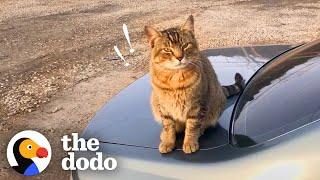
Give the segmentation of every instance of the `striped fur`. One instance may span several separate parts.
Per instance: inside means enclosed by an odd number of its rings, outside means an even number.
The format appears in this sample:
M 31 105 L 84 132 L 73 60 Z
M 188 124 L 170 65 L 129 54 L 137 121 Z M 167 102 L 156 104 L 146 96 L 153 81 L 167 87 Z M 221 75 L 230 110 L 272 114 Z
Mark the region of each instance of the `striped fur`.
M 244 88 L 245 84 L 243 77 L 238 73 L 236 73 L 235 76 L 235 84 L 227 86 L 222 86 L 223 90 L 224 93 L 227 98 L 232 97 L 230 96 L 236 95 L 241 92 Z
M 191 15 L 186 22 L 180 27 L 174 28 L 170 28 L 160 32 L 151 27 L 145 27 L 145 31 L 151 50 L 150 71 L 152 88 L 151 103 L 152 110 L 156 120 L 163 126 L 160 136 L 161 142 L 158 149 L 162 153 L 167 153 L 175 149 L 176 133 L 184 132 L 185 134 L 182 150 L 186 153 L 191 153 L 197 151 L 199 147 L 198 139 L 205 129 L 217 123 L 218 118 L 223 110 L 226 102 L 226 98 L 238 92 L 243 88 L 239 86 L 242 79 L 239 73 L 236 76 L 236 81 L 235 85 L 222 87 L 211 64 L 207 58 L 200 53 L 197 42 L 194 36 L 194 27 L 193 18 Z

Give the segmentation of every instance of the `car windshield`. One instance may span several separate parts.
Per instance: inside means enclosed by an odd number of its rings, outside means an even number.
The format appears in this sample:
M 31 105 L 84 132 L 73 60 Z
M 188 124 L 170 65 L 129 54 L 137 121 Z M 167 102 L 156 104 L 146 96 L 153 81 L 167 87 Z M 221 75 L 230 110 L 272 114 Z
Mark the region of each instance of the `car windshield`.
M 250 146 L 267 141 L 316 121 L 320 119 L 320 85 L 319 81 L 320 77 L 319 71 L 320 67 L 320 42 L 305 45 L 289 52 L 275 59 L 261 68 L 256 74 L 248 83 L 246 88 L 238 100 L 232 117 L 231 136 L 232 144 L 238 146 Z

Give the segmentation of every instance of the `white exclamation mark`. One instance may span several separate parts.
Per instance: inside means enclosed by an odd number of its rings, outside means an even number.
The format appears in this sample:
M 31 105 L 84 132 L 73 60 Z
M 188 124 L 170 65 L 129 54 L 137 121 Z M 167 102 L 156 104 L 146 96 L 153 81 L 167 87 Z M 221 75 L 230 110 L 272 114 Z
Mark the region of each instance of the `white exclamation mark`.
M 126 39 L 130 47 L 130 51 L 129 49 L 130 53 L 133 53 L 134 52 L 134 48 L 133 50 L 130 40 L 128 29 L 126 25 L 127 24 L 123 24 L 123 31 Z
M 118 56 L 125 62 L 125 66 L 129 66 L 129 64 L 124 58 L 122 54 L 116 45 L 115 47 L 114 45 L 114 49 Z

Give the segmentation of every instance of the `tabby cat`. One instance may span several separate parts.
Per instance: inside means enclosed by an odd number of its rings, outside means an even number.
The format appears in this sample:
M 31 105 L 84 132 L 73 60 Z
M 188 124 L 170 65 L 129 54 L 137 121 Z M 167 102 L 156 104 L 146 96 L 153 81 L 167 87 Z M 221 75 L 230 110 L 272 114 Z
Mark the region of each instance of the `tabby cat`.
M 151 103 L 153 113 L 157 121 L 161 123 L 163 127 L 161 132 L 159 149 L 160 153 L 167 153 L 175 149 L 176 133 L 185 132 L 182 150 L 186 153 L 193 153 L 199 149 L 198 139 L 207 127 L 216 124 L 219 117 L 224 108 L 227 97 L 237 94 L 243 89 L 244 84 L 242 76 L 238 72 L 235 76 L 235 84 L 230 86 L 221 86 L 217 78 L 217 76 L 211 64 L 207 58 L 200 53 L 194 33 L 194 22 L 192 14 L 181 27 L 170 28 L 160 32 L 149 26 L 145 26 L 145 31 L 151 50 L 150 72 L 152 88 Z

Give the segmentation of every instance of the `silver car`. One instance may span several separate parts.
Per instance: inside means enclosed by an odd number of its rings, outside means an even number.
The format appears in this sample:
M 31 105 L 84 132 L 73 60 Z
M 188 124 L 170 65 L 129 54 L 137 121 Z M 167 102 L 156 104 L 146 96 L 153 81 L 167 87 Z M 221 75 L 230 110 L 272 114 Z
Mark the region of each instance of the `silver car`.
M 94 137 L 100 140 L 100 149 L 105 155 L 117 158 L 118 166 L 115 171 L 74 171 L 71 176 L 75 179 L 200 179 L 320 179 L 320 120 L 320 40 L 298 46 L 282 45 L 260 46 L 214 49 L 202 51 L 211 61 L 222 85 L 232 84 L 234 73 L 238 72 L 243 75 L 247 82 L 245 90 L 239 95 L 229 99 L 224 111 L 219 120 L 219 124 L 215 127 L 208 129 L 200 139 L 200 151 L 186 156 L 181 149 L 183 134 L 178 139 L 177 149 L 168 154 L 160 154 L 158 150 L 160 127 L 154 120 L 150 108 L 149 101 L 151 89 L 148 74 L 142 77 L 123 90 L 97 112 L 81 136 L 87 139 Z M 77 152 L 76 157 L 85 156 L 89 157 L 94 154 Z

